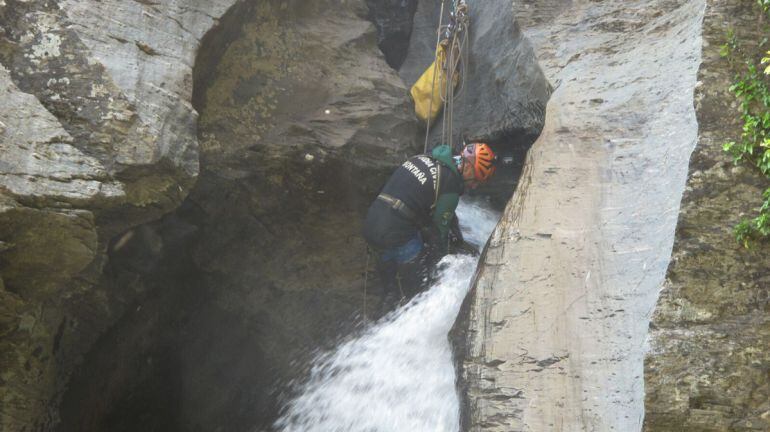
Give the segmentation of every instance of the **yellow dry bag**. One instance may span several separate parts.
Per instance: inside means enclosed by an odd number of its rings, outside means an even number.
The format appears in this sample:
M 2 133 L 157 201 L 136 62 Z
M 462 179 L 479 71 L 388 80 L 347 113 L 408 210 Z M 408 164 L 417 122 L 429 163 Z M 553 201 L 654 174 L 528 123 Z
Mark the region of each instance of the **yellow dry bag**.
M 445 99 L 447 75 L 444 66 L 446 55 L 446 49 L 445 44 L 441 43 L 438 48 L 436 59 L 424 72 L 411 89 L 410 93 L 415 105 L 415 111 L 418 118 L 425 122 L 432 121 L 437 117 L 443 106 L 443 100 Z M 457 75 L 453 74 L 452 80 L 453 88 L 457 83 Z

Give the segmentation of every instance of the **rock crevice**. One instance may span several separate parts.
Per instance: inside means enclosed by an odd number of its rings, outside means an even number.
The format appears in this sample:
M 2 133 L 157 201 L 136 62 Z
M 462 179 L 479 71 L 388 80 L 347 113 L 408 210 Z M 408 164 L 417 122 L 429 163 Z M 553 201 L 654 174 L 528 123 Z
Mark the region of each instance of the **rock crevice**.
M 198 175 L 196 115 L 190 104 L 191 68 L 199 40 L 233 2 L 200 2 L 200 11 L 178 7 L 174 1 L 143 2 L 9 1 L 0 2 L 0 90 L 3 102 L 0 108 L 0 287 L 0 391 L 3 397 L 0 415 L 0 430 L 50 430 L 58 421 L 58 402 L 72 369 L 102 331 L 121 316 L 126 304 L 138 296 L 130 290 L 108 290 L 99 282 L 107 256 L 107 246 L 113 237 L 131 227 L 154 219 L 180 205 Z M 161 46 L 171 55 L 151 56 L 148 47 L 161 54 Z

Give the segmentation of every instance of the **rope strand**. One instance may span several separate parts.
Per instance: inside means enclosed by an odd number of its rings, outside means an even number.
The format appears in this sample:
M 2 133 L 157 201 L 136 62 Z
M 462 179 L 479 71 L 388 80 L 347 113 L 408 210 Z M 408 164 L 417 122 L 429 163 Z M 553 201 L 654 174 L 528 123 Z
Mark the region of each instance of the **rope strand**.
M 442 99 L 444 103 L 442 121 L 442 143 L 449 145 L 454 151 L 454 125 L 453 120 L 455 99 L 460 97 L 465 86 L 465 77 L 467 61 L 467 57 L 464 53 L 466 49 L 468 37 L 467 32 L 468 28 L 467 23 L 468 18 L 466 13 L 467 7 L 463 0 L 453 2 L 452 20 L 448 26 L 448 52 L 444 67 L 447 75 L 446 89 Z M 462 81 L 459 90 L 454 87 L 456 73 L 460 74 Z
M 431 83 L 431 97 L 430 97 L 428 114 L 424 146 L 424 153 L 427 153 L 429 134 L 431 124 L 431 120 L 432 107 L 435 89 L 436 76 L 439 65 L 437 63 L 438 60 L 439 46 L 441 39 L 441 31 L 443 20 L 443 15 L 445 0 L 442 0 L 441 4 L 439 24 L 437 32 L 437 37 L 434 58 L 434 71 Z
M 366 262 L 364 272 L 363 298 L 363 320 L 365 326 L 367 322 L 367 286 L 368 274 L 370 255 L 370 250 L 368 246 L 366 248 Z
M 441 143 L 449 145 L 453 150 L 454 128 L 453 116 L 455 99 L 459 99 L 464 92 L 468 61 L 465 51 L 467 51 L 469 19 L 467 13 L 467 5 L 465 0 L 453 0 L 451 4 L 450 17 L 450 23 L 443 25 L 443 15 L 445 8 L 445 0 L 441 1 L 440 15 L 434 59 L 434 67 L 428 113 L 424 144 L 424 153 L 428 152 L 429 137 L 432 124 L 431 114 L 436 90 L 436 77 L 440 67 L 447 78 L 443 89 L 439 85 L 439 97 L 443 103 L 442 112 L 442 128 Z M 456 74 L 460 74 L 459 87 L 455 89 Z M 443 56 L 439 55 L 442 44 L 444 49 Z M 440 40 L 443 33 L 445 37 L 444 41 Z

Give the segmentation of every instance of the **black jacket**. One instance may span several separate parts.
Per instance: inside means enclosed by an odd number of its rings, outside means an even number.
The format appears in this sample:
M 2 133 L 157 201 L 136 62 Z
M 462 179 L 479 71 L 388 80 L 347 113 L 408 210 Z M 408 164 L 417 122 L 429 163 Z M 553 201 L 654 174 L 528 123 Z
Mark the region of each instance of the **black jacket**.
M 371 246 L 381 250 L 403 245 L 414 237 L 419 229 L 426 227 L 434 228 L 441 243 L 446 243 L 450 224 L 464 186 L 460 175 L 454 166 L 427 155 L 418 155 L 409 159 L 397 168 L 380 192 L 401 200 L 417 217 L 410 219 L 383 200 L 375 199 L 368 211 L 364 225 L 364 237 Z M 440 183 L 437 194 L 434 185 L 437 179 Z

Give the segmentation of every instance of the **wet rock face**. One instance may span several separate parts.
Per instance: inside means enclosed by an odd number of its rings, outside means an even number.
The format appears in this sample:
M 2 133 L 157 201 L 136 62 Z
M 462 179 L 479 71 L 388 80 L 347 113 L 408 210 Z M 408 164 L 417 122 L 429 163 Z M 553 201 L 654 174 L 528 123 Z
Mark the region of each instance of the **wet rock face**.
M 741 131 L 734 96 L 728 91 L 735 74 L 727 60 L 719 55 L 720 46 L 726 42 L 727 29 L 734 29 L 740 45 L 760 58 L 764 50 L 755 46 L 767 33 L 758 19 L 759 10 L 752 2 L 708 0 L 703 28 L 703 60 L 698 77 L 701 84 L 696 91 L 695 100 L 699 126 L 699 141 L 691 160 L 687 188 L 682 201 L 672 259 L 651 325 L 651 349 L 645 362 L 646 413 L 644 431 L 745 431 L 770 429 L 770 383 L 767 372 L 770 368 L 770 299 L 767 289 L 770 285 L 769 246 L 761 243 L 748 251 L 736 243 L 731 230 L 743 213 L 749 214 L 760 205 L 761 192 L 767 187 L 765 178 L 751 168 L 735 166 L 722 149 L 722 143 L 739 138 Z
M 111 429 L 238 430 L 269 427 L 290 379 L 304 376 L 302 366 L 314 350 L 330 347 L 335 339 L 350 332 L 361 311 L 366 249 L 360 234 L 364 212 L 396 165 L 422 149 L 421 136 L 403 83 L 377 50 L 377 33 L 364 2 L 352 2 L 343 7 L 332 2 L 241 2 L 223 17 L 218 31 L 208 34 L 196 62 L 194 104 L 201 114 L 199 125 L 201 173 L 187 200 L 171 215 L 123 234 L 112 241 L 103 283 L 112 290 L 132 289 L 142 297 L 89 353 L 64 398 L 62 431 Z M 369 316 L 378 304 L 376 282 L 369 277 Z M 171 401 L 158 399 L 159 392 L 166 392 Z
M 510 197 L 521 173 L 526 153 L 543 128 L 545 107 L 552 90 L 537 62 L 531 44 L 522 34 L 513 17 L 510 1 L 496 0 L 491 2 L 473 3 L 469 4 L 470 28 L 467 53 L 467 70 L 454 105 L 452 144 L 458 150 L 464 140 L 488 142 L 500 157 L 513 160 L 511 164 L 499 166 L 496 174 L 489 183 L 474 192 L 492 197 L 502 208 Z M 409 43 L 407 58 L 398 73 L 408 86 L 413 85 L 434 59 L 436 35 L 441 7 L 441 0 L 419 1 L 413 24 L 413 35 Z M 429 139 L 429 147 L 442 143 L 442 120 L 433 124 Z M 443 23 L 447 22 L 450 2 L 445 2 L 445 15 Z M 443 139 L 443 144 L 449 141 L 448 133 Z
M 200 113 L 199 127 L 201 174 L 189 197 L 176 212 L 132 235 L 119 250 L 112 251 L 107 271 L 110 286 L 128 285 L 145 293 L 140 308 L 129 311 L 89 354 L 64 399 L 62 430 L 148 429 L 179 430 L 247 430 L 267 427 L 278 412 L 281 393 L 289 390 L 288 380 L 303 376 L 302 366 L 312 353 L 351 331 L 362 309 L 362 286 L 367 252 L 359 231 L 364 212 L 395 165 L 418 150 L 418 127 L 406 98 L 406 88 L 378 51 L 376 29 L 367 19 L 366 4 L 358 1 L 342 6 L 335 2 L 241 2 L 222 18 L 219 30 L 208 35 L 195 66 L 195 104 Z M 370 315 L 377 304 L 377 290 L 370 290 Z M 167 392 L 171 402 L 157 399 L 161 392 Z M 85 414 L 81 406 L 95 407 Z
M 555 90 L 548 102 L 542 134 L 529 151 L 521 181 L 482 257 L 478 278 L 456 331 L 467 331 L 458 350 L 465 355 L 460 370 L 465 383 L 466 409 L 463 426 L 475 431 L 640 430 L 644 414 L 643 359 L 649 319 L 668 265 L 680 199 L 685 183 L 688 161 L 698 133 L 692 98 L 700 56 L 702 0 L 622 2 L 564 1 L 515 2 L 514 12 L 518 26 L 533 47 L 537 61 Z
M 456 126 L 453 136 L 456 143 L 463 138 L 485 140 L 493 144 L 504 143 L 510 146 L 529 146 L 542 129 L 545 105 L 551 92 L 551 87 L 537 63 L 531 44 L 524 38 L 512 16 L 509 2 L 497 0 L 491 3 L 471 4 L 469 9 L 471 30 L 467 53 L 468 69 L 464 82 L 464 88 L 458 96 L 454 111 L 454 122 Z M 414 21 L 413 37 L 410 41 L 407 59 L 399 70 L 399 74 L 408 86 L 413 85 L 433 60 L 441 5 L 441 0 L 419 2 Z M 431 136 L 431 146 L 440 142 L 442 125 L 437 121 Z
M 181 378 L 196 390 L 183 399 L 183 419 L 206 430 L 227 429 L 229 419 L 240 416 L 264 427 L 277 413 L 275 389 L 286 390 L 288 380 L 303 376 L 302 366 L 313 350 L 329 346 L 336 338 L 349 332 L 362 306 L 362 277 L 366 262 L 366 249 L 360 234 L 364 212 L 395 165 L 417 151 L 418 128 L 405 95 L 405 87 L 377 49 L 375 27 L 367 21 L 367 11 L 362 1 L 341 7 L 336 3 L 297 1 L 283 7 L 280 1 L 255 3 L 237 39 L 228 45 L 205 92 L 200 124 L 202 175 L 190 199 L 202 210 L 197 221 L 202 230 L 192 254 L 213 301 L 200 314 L 234 316 L 235 324 L 222 332 L 243 336 L 253 363 L 242 363 L 244 343 L 225 344 L 209 361 L 191 362 L 190 371 Z M 240 365 L 219 376 L 208 372 L 220 363 Z M 222 346 L 216 333 L 208 336 L 213 346 Z M 243 399 L 239 400 L 234 388 L 242 388 Z M 210 415 L 204 417 L 198 413 L 204 406 Z M 369 306 L 378 304 L 370 297 Z
M 190 104 L 192 62 L 200 38 L 232 2 L 228 1 L 202 2 L 179 7 L 173 2 L 151 2 L 0 1 L 0 164 L 0 350 L 0 391 L 2 395 L 1 430 L 47 430 L 56 422 L 55 403 L 77 359 L 121 312 L 125 302 L 136 296 L 129 291 L 106 291 L 97 285 L 109 239 L 127 227 L 156 218 L 180 204 L 199 172 L 194 112 Z

